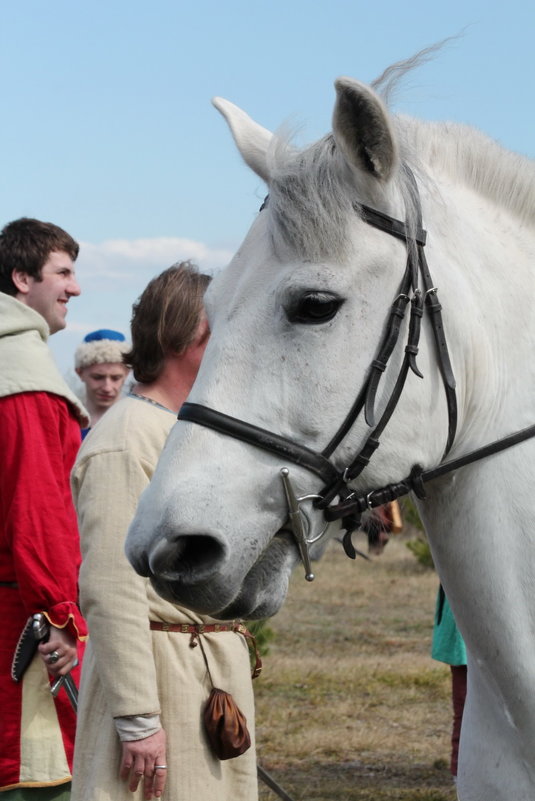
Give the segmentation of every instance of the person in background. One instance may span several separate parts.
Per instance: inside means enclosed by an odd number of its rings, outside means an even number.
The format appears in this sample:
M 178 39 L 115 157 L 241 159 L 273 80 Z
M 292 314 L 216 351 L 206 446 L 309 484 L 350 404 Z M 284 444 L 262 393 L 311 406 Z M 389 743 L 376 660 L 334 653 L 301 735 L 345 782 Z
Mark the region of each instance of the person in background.
M 129 372 L 128 368 L 123 362 L 123 355 L 128 351 L 130 347 L 122 333 L 107 329 L 100 329 L 86 335 L 83 341 L 75 351 L 75 369 L 80 379 L 85 385 L 85 404 L 90 414 L 90 427 L 94 426 L 102 416 L 121 396 L 122 389 Z M 88 434 L 89 428 L 84 428 L 82 432 L 82 439 Z
M 388 542 L 391 534 L 398 534 L 402 532 L 403 528 L 403 523 L 399 502 L 396 500 L 375 508 L 365 517 L 361 524 L 361 529 L 368 537 L 368 552 L 376 556 L 381 555 Z
M 125 557 L 124 542 L 141 493 L 148 485 L 178 411 L 193 385 L 210 332 L 203 308 L 203 295 L 210 279 L 187 262 L 170 268 L 151 281 L 132 310 L 132 348 L 124 360 L 132 368 L 136 382 L 128 396 L 112 406 L 82 445 L 71 478 L 80 527 L 83 561 L 80 576 L 81 602 L 91 633 L 82 674 L 72 801 L 129 801 L 162 797 L 171 801 L 255 801 L 258 792 L 254 737 L 254 704 L 248 651 L 242 627 L 235 622 L 223 624 L 167 602 L 157 595 L 148 579 L 138 576 Z M 212 690 L 212 684 L 232 694 L 250 729 L 252 745 L 240 755 L 221 761 L 212 752 L 203 724 L 203 711 Z
M 82 656 L 77 646 L 86 636 L 85 624 L 78 607 L 77 581 L 80 558 L 77 524 L 68 479 L 80 442 L 80 426 L 87 424 L 87 412 L 60 375 L 47 344 L 47 338 L 65 327 L 68 302 L 81 293 L 73 269 L 79 247 L 72 237 L 56 225 L 25 217 L 6 225 L 0 233 L 0 606 L 2 610 L 2 635 L 0 644 L 0 788 L 2 801 L 34 800 L 39 801 L 65 801 L 69 796 L 76 717 L 63 688 L 54 699 L 50 691 L 50 679 L 68 673 Z M 31 627 L 32 615 L 39 613 L 43 616 L 48 640 L 37 645 Z
M 446 663 L 450 666 L 451 676 L 453 719 L 451 741 L 451 749 L 450 770 L 454 778 L 457 776 L 458 757 L 460 734 L 467 688 L 467 659 L 465 643 L 458 629 L 450 606 L 443 589 L 440 584 L 437 597 L 433 630 L 431 655 L 433 659 Z

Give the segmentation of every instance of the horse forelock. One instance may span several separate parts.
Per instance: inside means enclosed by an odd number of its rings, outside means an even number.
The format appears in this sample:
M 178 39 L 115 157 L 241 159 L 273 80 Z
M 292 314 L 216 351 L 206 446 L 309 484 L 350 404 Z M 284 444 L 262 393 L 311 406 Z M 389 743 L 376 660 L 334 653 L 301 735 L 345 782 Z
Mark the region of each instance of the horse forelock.
M 331 134 L 306 149 L 298 152 L 290 148 L 289 144 L 278 139 L 276 150 L 272 154 L 269 208 L 271 222 L 271 232 L 276 250 L 289 249 L 303 258 L 318 261 L 328 258 L 344 258 L 348 248 L 347 221 L 351 208 L 350 189 L 342 178 L 335 154 L 335 144 Z
M 348 258 L 350 251 L 350 227 L 359 214 L 360 203 L 365 203 L 386 211 L 389 207 L 388 196 L 396 193 L 401 199 L 405 212 L 400 215 L 407 224 L 409 234 L 413 236 L 419 224 L 417 203 L 412 183 L 405 170 L 399 170 L 394 186 L 381 184 L 374 178 L 359 174 L 346 163 L 330 134 L 302 151 L 292 150 L 287 141 L 276 140 L 271 156 L 271 171 L 269 209 L 271 220 L 271 233 L 276 251 L 284 248 L 289 249 L 305 259 L 316 261 Z

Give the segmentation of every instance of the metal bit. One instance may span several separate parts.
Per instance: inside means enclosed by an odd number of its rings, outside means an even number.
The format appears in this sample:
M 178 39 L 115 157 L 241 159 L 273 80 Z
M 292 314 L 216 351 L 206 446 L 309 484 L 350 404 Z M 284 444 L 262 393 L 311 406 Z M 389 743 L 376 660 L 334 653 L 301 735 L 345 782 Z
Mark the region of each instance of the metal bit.
M 301 514 L 299 508 L 299 504 L 290 481 L 288 468 L 282 468 L 280 472 L 285 492 L 289 510 L 289 521 L 292 532 L 296 540 L 300 554 L 305 570 L 305 577 L 307 581 L 313 581 L 315 577 L 312 571 L 309 552 L 308 548 L 308 544 L 302 522 Z

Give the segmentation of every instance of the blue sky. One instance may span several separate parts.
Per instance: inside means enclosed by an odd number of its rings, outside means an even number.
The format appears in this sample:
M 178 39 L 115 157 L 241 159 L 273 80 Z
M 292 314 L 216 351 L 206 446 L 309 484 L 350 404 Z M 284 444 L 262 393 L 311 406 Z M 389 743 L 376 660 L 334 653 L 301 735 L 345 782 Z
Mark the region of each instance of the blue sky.
M 535 156 L 535 105 L 533 101 L 535 5 L 531 0 L 502 3 L 477 0 L 452 0 L 447 3 L 352 0 L 250 0 L 186 0 L 92 0 L 86 3 L 62 0 L 0 0 L 0 77 L 2 89 L 0 225 L 25 214 L 52 221 L 67 229 L 83 245 L 77 270 L 84 294 L 70 303 L 68 328 L 49 341 L 63 372 L 71 365 L 74 349 L 85 333 L 100 326 L 127 330 L 131 306 L 150 278 L 177 260 L 191 258 L 206 270 L 223 266 L 236 249 L 256 213 L 265 189 L 242 163 L 224 123 L 209 101 L 218 94 L 238 104 L 266 128 L 275 129 L 287 121 L 296 129 L 299 145 L 315 140 L 329 130 L 334 97 L 333 80 L 341 74 L 371 82 L 387 65 L 445 37 L 465 32 L 409 78 L 396 99 L 395 110 L 430 119 L 450 119 L 475 125 L 512 150 Z

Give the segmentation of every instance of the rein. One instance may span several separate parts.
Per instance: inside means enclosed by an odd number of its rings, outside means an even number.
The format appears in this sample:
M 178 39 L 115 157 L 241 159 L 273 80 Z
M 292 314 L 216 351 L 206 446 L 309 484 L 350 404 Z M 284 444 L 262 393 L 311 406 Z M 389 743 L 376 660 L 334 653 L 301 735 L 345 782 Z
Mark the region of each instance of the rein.
M 445 393 L 448 412 L 448 431 L 443 460 L 451 449 L 457 428 L 457 407 L 454 377 L 446 340 L 437 288 L 433 283 L 425 255 L 426 232 L 422 227 L 421 205 L 416 182 L 409 168 L 404 165 L 413 194 L 417 215 L 415 232 L 410 232 L 406 223 L 365 205 L 354 204 L 355 209 L 366 223 L 405 242 L 408 256 L 405 271 L 390 311 L 376 357 L 371 363 L 365 381 L 345 419 L 322 452 L 317 452 L 295 441 L 202 405 L 185 402 L 178 413 L 178 420 L 193 422 L 272 453 L 316 474 L 326 483 L 315 495 L 295 496 L 286 467 L 280 471 L 289 508 L 289 523 L 298 545 L 308 581 L 314 578 L 310 565 L 309 547 L 323 536 L 330 522 L 341 520 L 346 533 L 343 542 L 346 554 L 354 559 L 357 553 L 351 541 L 351 533 L 359 527 L 363 512 L 394 500 L 413 491 L 421 499 L 425 498 L 425 483 L 535 436 L 535 425 L 491 443 L 451 461 L 443 461 L 437 467 L 424 471 L 420 465 L 414 465 L 409 475 L 399 482 L 360 494 L 348 487 L 364 470 L 380 443 L 380 438 L 399 401 L 409 370 L 419 377 L 424 378 L 416 365 L 422 317 L 427 312 L 433 333 L 437 358 Z M 375 401 L 381 378 L 398 341 L 405 312 L 410 303 L 410 316 L 404 356 L 398 376 L 379 422 L 375 421 Z M 363 409 L 366 423 L 372 430 L 358 453 L 344 469 L 339 470 L 329 458 L 347 435 Z M 327 525 L 320 534 L 310 539 L 303 523 L 303 515 L 310 529 L 310 522 L 299 504 L 312 499 L 316 508 L 321 510 Z

